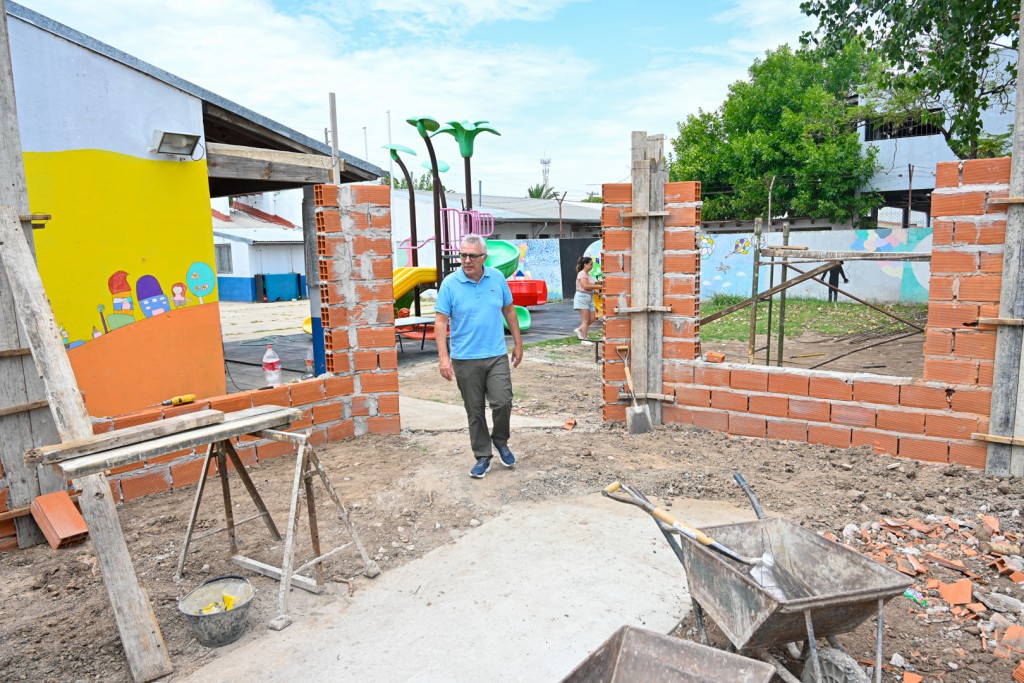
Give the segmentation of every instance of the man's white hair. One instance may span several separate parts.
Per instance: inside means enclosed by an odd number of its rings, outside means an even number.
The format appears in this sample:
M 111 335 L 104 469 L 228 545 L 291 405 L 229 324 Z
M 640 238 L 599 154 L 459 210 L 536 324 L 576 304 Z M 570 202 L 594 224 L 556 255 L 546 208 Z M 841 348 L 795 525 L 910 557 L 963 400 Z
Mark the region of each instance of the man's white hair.
M 479 235 L 471 234 L 466 236 L 461 240 L 460 245 L 478 245 L 482 254 L 487 254 L 487 247 L 486 240 Z

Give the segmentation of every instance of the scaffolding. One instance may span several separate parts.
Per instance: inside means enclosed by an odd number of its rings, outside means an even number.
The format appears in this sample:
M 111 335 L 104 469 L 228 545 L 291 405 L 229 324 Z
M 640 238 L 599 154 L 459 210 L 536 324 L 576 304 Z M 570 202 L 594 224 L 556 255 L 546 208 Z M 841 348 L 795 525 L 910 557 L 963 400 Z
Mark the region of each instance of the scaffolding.
M 789 241 L 790 234 L 788 222 L 783 224 L 783 242 L 781 246 L 761 247 L 761 219 L 755 220 L 751 297 L 700 319 L 700 327 L 748 307 L 750 308 L 750 319 L 748 345 L 748 363 L 754 364 L 757 351 L 765 350 L 765 365 L 772 365 L 772 344 L 773 304 L 775 295 L 779 294 L 776 359 L 776 365 L 782 368 L 785 328 L 786 293 L 789 289 L 804 282 L 813 281 L 914 330 L 908 333 L 856 348 L 813 365 L 811 369 L 821 367 L 839 359 L 865 350 L 923 333 L 926 329 L 921 325 L 875 305 L 819 278 L 833 268 L 847 261 L 894 261 L 909 262 L 931 261 L 930 253 L 903 252 L 813 251 L 805 246 L 790 246 Z M 766 343 L 764 347 L 756 348 L 756 336 L 758 309 L 756 303 L 768 301 Z M 769 287 L 759 293 L 760 266 L 769 266 Z M 822 264 L 807 271 L 793 264 L 817 264 Z M 780 268 L 780 284 L 775 284 L 775 269 Z M 790 279 L 790 271 L 797 274 Z

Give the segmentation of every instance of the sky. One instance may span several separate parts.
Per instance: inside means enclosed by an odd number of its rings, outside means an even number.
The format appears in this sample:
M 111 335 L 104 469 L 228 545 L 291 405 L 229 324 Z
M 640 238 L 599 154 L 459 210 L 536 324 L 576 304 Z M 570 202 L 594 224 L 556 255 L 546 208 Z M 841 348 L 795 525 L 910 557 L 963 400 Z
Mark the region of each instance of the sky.
M 600 191 L 601 183 L 627 182 L 630 168 L 630 135 L 635 129 L 666 136 L 667 153 L 678 122 L 701 109 L 714 110 L 722 103 L 730 83 L 744 79 L 753 60 L 787 42 L 795 47 L 800 33 L 814 23 L 799 13 L 799 0 L 659 0 L 637 3 L 615 0 L 437 0 L 430 3 L 374 0 L 20 0 L 23 5 L 314 138 L 324 141 L 329 122 L 329 92 L 337 94 L 339 149 L 388 170 L 389 129 L 391 142 L 411 147 L 419 156 L 405 161 L 418 174 L 427 156 L 424 143 L 405 119 L 429 116 L 441 122 L 487 120 L 501 135 L 479 134 L 472 163 L 473 191 L 506 196 L 525 196 L 528 187 L 542 182 L 541 158 L 551 159 L 549 184 L 572 201 Z M 463 189 L 462 159 L 452 137 L 434 138 L 438 158 L 452 166 L 443 179 L 447 188 Z

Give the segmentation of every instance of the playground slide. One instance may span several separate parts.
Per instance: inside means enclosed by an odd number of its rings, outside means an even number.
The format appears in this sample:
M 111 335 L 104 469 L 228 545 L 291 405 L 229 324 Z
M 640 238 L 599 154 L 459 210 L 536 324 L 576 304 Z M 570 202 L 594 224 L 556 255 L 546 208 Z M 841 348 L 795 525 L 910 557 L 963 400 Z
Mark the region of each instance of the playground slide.
M 501 240 L 486 240 L 488 253 L 485 263 L 487 267 L 495 268 L 501 272 L 506 279 L 512 276 L 515 272 L 518 266 L 520 254 L 519 249 L 513 244 L 509 242 Z
M 436 281 L 437 273 L 436 269 L 431 267 L 401 267 L 393 270 L 393 282 L 394 296 L 397 301 L 410 292 L 415 286 L 423 284 L 431 284 Z

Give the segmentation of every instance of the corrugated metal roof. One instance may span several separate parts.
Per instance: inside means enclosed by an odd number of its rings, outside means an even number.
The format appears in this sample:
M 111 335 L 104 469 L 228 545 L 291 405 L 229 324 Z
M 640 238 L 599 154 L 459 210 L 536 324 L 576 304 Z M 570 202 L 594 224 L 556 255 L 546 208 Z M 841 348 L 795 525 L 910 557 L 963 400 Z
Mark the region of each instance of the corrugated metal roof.
M 559 210 L 558 201 L 553 199 L 537 199 L 525 197 L 508 197 L 483 194 L 482 199 L 477 195 L 473 195 L 473 209 L 494 215 L 496 220 L 516 222 L 559 221 Z M 597 203 L 563 201 L 562 206 L 562 221 L 568 223 L 600 224 L 602 205 Z M 448 206 L 452 208 L 461 208 L 465 197 L 465 193 L 447 192 L 446 199 Z M 417 203 L 428 204 L 432 203 L 432 193 L 428 191 L 415 191 Z M 405 190 L 395 190 L 394 202 L 398 203 Z
M 287 228 L 263 221 L 241 212 L 232 211 L 230 221 L 225 221 L 216 217 L 212 217 L 213 231 L 214 235 L 221 238 L 244 242 L 250 245 L 267 244 L 295 244 L 303 242 L 303 232 L 301 227 Z

